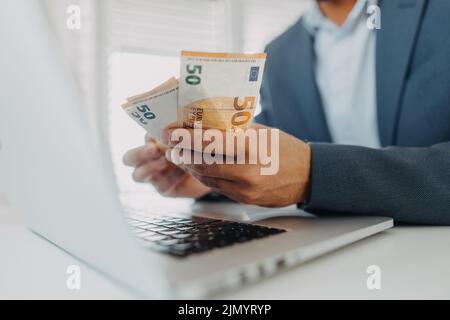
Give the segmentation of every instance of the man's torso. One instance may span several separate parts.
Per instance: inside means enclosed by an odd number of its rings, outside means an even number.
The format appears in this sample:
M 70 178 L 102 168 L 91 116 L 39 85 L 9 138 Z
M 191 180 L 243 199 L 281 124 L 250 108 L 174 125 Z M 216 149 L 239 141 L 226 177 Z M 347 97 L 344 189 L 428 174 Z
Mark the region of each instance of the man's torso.
M 450 2 L 445 0 L 411 0 L 407 1 L 393 0 L 381 0 L 380 4 L 382 17 L 381 30 L 377 30 L 376 62 L 377 121 L 381 145 L 418 146 L 428 146 L 441 142 L 450 140 L 450 38 L 448 34 L 450 27 Z M 268 59 L 262 93 L 263 113 L 255 120 L 276 127 L 303 139 L 319 142 L 332 142 L 332 137 L 326 119 L 321 95 L 317 83 L 314 66 L 315 56 L 313 40 L 300 21 L 267 47 Z

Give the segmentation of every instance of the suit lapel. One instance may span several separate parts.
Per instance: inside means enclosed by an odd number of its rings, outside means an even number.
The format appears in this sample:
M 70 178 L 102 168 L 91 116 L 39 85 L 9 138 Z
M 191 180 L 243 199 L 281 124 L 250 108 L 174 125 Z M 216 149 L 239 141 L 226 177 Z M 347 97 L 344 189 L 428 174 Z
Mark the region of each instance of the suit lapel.
M 313 40 L 305 28 L 300 20 L 298 27 L 298 38 L 292 42 L 292 49 L 287 53 L 289 56 L 286 61 L 295 61 L 289 69 L 290 75 L 287 79 L 291 79 L 290 84 L 293 88 L 292 92 L 295 103 L 291 106 L 296 110 L 292 110 L 292 114 L 296 114 L 300 113 L 301 117 L 300 123 L 305 127 L 302 131 L 307 132 L 305 139 L 318 142 L 330 142 L 331 138 L 325 116 L 319 91 L 316 82 L 314 66 L 315 62 Z
M 381 12 L 381 29 L 377 34 L 376 63 L 376 76 L 378 115 L 378 124 L 381 142 L 383 146 L 395 144 L 396 128 L 401 100 L 403 93 L 405 78 L 407 74 L 416 38 L 416 35 L 424 7 L 427 0 L 381 0 L 380 4 Z

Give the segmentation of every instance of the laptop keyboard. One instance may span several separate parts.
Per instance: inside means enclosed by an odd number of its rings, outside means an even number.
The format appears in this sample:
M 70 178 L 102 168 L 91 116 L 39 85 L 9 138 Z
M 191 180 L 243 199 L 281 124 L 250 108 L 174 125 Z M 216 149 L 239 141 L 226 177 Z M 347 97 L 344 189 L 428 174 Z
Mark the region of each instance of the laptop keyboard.
M 173 217 L 152 217 L 136 215 L 131 215 L 126 217 L 134 233 L 141 241 L 144 246 L 156 251 L 169 254 L 178 257 L 185 257 L 191 254 L 203 252 L 218 248 L 230 246 L 237 243 L 241 243 L 285 232 L 285 230 L 255 225 L 212 219 L 196 217 L 185 218 Z

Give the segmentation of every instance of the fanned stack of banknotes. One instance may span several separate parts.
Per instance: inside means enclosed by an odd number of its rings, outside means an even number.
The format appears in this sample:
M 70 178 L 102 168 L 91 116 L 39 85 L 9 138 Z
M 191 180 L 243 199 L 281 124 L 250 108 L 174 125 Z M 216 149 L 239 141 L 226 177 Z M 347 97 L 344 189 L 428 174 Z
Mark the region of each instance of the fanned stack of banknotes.
M 180 127 L 209 129 L 232 130 L 239 128 L 245 128 L 252 120 L 259 95 L 266 57 L 265 53 L 250 54 L 220 53 L 181 51 L 181 68 L 179 81 L 173 77 L 148 92 L 129 97 L 122 106 L 129 116 L 147 131 L 154 139 L 159 139 L 163 129 L 170 124 L 177 122 Z

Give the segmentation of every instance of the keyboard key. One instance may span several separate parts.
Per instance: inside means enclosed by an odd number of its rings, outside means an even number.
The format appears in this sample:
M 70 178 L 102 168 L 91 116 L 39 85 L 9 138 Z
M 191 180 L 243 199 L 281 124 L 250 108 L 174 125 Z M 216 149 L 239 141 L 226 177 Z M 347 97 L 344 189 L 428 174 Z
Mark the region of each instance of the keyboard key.
M 151 229 L 157 228 L 161 228 L 150 224 L 146 224 L 146 225 L 135 227 L 143 230 L 154 231 Z
M 135 235 L 139 235 L 137 234 L 148 232 L 144 229 L 143 229 L 136 228 L 132 229 L 132 231 Z
M 178 230 L 186 231 L 191 230 L 195 227 L 188 227 L 182 226 L 184 227 L 177 227 Z
M 152 243 L 148 248 L 150 248 L 152 250 L 164 253 L 166 253 L 170 251 L 170 248 L 166 246 L 160 245 L 156 243 Z
M 167 240 L 162 240 L 157 242 L 159 245 L 170 246 L 178 243 L 180 241 L 177 239 L 165 239 Z
M 162 231 L 157 231 L 161 234 L 168 235 L 173 235 L 181 232 L 178 230 L 164 230 Z
M 143 232 L 140 232 L 135 235 L 138 237 L 143 238 L 147 238 L 151 236 L 156 235 L 156 233 L 155 232 L 143 230 Z
M 143 238 L 148 241 L 159 241 L 163 240 L 168 239 L 168 237 L 164 235 L 156 234 Z
M 186 233 L 182 233 L 180 234 L 176 234 L 172 235 L 172 237 L 178 239 L 183 239 L 188 238 L 192 235 L 187 233 Z
M 170 230 L 170 229 L 166 227 L 156 226 L 149 226 L 149 227 L 145 229 L 156 232 L 161 232 Z
M 165 219 L 168 221 L 179 223 L 185 221 L 190 221 L 190 220 L 182 218 L 173 217 Z

